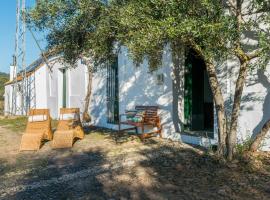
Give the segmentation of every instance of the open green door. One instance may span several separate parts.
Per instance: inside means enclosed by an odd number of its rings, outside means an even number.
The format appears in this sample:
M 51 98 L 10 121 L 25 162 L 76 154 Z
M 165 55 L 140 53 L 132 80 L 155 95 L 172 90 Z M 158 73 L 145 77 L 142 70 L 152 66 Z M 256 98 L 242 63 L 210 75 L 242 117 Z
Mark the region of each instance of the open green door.
M 195 51 L 189 50 L 185 64 L 184 89 L 184 118 L 185 120 L 184 127 L 186 131 L 196 131 L 213 132 L 213 115 L 214 117 L 213 109 L 214 111 L 213 104 L 213 98 L 211 90 L 204 60 L 197 55 Z

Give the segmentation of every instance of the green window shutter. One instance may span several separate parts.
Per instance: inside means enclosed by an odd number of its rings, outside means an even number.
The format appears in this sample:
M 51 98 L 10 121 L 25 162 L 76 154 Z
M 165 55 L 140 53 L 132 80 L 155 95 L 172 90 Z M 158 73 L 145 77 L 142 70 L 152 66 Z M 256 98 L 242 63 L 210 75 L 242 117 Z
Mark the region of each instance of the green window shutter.
M 63 108 L 66 108 L 66 100 L 67 100 L 66 96 L 67 96 L 66 86 L 67 82 L 66 84 L 67 80 L 65 79 L 67 79 L 66 74 L 66 69 L 63 69 L 63 100 L 62 104 Z
M 118 60 L 116 57 L 115 61 L 107 65 L 107 86 L 106 90 L 107 96 L 107 122 L 110 123 L 114 123 L 112 124 L 118 123 L 119 119 L 119 93 L 118 74 Z

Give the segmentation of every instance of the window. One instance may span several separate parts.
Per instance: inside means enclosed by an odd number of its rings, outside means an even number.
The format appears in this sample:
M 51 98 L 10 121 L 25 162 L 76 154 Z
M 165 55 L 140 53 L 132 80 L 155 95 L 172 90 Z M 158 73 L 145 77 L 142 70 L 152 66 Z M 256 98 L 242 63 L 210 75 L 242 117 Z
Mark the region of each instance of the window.
M 119 119 L 119 97 L 118 78 L 118 60 L 119 59 L 115 58 L 114 62 L 110 63 L 107 67 L 107 88 L 106 93 L 107 91 L 107 122 L 110 123 L 114 123 L 112 124 L 118 123 Z

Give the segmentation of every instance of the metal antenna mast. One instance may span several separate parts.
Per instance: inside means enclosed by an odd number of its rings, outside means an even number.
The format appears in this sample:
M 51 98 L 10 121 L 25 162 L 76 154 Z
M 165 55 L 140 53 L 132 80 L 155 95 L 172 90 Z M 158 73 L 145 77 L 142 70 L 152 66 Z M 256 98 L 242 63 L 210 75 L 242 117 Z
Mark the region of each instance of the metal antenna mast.
M 13 78 L 14 82 L 12 96 L 12 105 L 11 114 L 14 115 L 19 114 L 23 115 L 27 113 L 28 109 L 27 102 L 27 84 L 25 56 L 26 54 L 26 44 L 25 40 L 26 36 L 26 13 L 25 0 L 17 0 L 16 15 L 16 25 L 15 48 L 15 52 L 13 62 L 14 67 Z M 19 78 L 21 80 L 18 80 L 18 76 Z

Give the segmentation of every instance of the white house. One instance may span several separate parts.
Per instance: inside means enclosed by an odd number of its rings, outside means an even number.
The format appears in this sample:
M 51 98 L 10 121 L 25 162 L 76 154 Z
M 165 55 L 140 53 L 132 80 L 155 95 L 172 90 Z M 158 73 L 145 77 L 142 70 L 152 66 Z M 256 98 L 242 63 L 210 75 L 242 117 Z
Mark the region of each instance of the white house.
M 15 113 L 18 115 L 24 115 L 25 111 L 21 107 L 36 108 L 50 108 L 51 118 L 57 118 L 59 113 L 59 109 L 63 107 L 78 107 L 83 109 L 84 103 L 84 98 L 86 94 L 87 69 L 86 66 L 79 61 L 76 66 L 76 68 L 67 67 L 59 56 L 53 56 L 48 59 L 49 65 L 48 67 L 41 57 L 28 67 L 26 71 L 27 77 L 24 82 L 21 80 L 20 76 L 17 77 L 18 91 L 25 89 L 25 92 L 17 92 L 16 98 L 13 97 L 13 93 L 16 80 L 12 76 L 14 68 L 12 65 L 10 68 L 10 81 L 5 86 L 5 114 L 7 115 Z M 25 94 L 24 98 L 20 95 Z M 24 106 L 21 104 L 27 104 Z M 24 99 L 24 102 L 21 100 Z
M 94 125 L 118 130 L 117 122 L 119 118 L 119 113 L 123 113 L 127 110 L 132 109 L 137 105 L 154 105 L 160 108 L 159 113 L 161 117 L 163 128 L 163 136 L 172 139 L 194 144 L 207 146 L 210 144 L 216 144 L 217 140 L 217 136 L 216 121 L 213 101 L 204 62 L 200 59 L 191 51 L 189 52 L 187 58 L 184 54 L 185 49 L 183 48 L 183 56 L 178 59 L 179 68 L 173 65 L 171 52 L 169 47 L 164 49 L 162 66 L 157 70 L 153 72 L 149 72 L 147 60 L 140 67 L 136 67 L 128 56 L 128 52 L 126 48 L 122 47 L 115 62 L 106 67 L 100 67 L 93 77 L 93 85 L 91 101 L 89 111 Z M 33 78 L 35 93 L 35 98 L 30 98 L 31 107 L 40 108 L 49 108 L 53 118 L 57 118 L 59 109 L 64 106 L 69 107 L 78 107 L 83 109 L 87 83 L 87 68 L 80 61 L 77 68 L 71 69 L 65 67 L 60 57 L 52 57 L 49 62 L 53 64 L 51 73 L 45 63 L 34 64 L 29 67 L 29 77 Z M 270 118 L 270 78 L 267 74 L 270 70 L 269 66 L 266 71 L 256 70 L 250 72 L 244 91 L 240 116 L 239 121 L 238 135 L 239 143 L 247 140 L 252 134 L 256 134 L 262 126 L 264 122 Z M 237 69 L 238 63 L 233 60 L 229 60 L 225 63 L 216 66 L 228 109 L 230 108 L 232 102 L 234 85 L 236 78 L 235 74 Z M 14 80 L 10 80 L 5 87 L 5 114 L 10 113 L 11 104 L 12 88 L 14 84 Z M 270 146 L 270 140 L 267 138 L 264 142 L 263 150 L 269 150 Z

